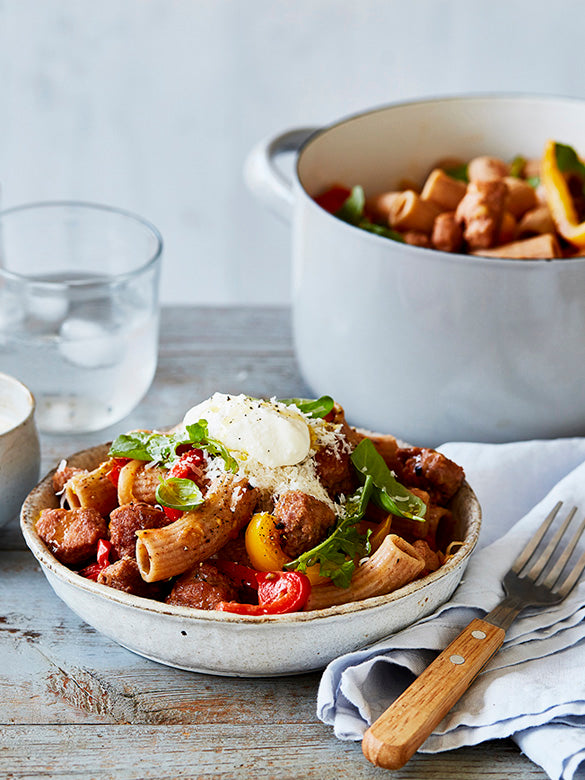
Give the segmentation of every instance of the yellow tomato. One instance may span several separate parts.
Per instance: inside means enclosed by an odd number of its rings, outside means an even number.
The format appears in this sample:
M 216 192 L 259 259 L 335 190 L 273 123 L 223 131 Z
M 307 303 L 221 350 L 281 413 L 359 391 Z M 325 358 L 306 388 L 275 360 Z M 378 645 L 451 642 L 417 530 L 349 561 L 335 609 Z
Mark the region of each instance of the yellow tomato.
M 282 550 L 280 533 L 276 527 L 277 519 L 268 512 L 261 512 L 253 515 L 246 530 L 245 537 L 245 546 L 252 566 L 259 571 L 279 571 L 284 569 L 285 564 L 289 563 L 292 559 Z M 310 580 L 312 585 L 320 585 L 330 581 L 330 577 L 322 577 L 319 573 L 320 565 L 316 564 L 307 568 L 305 573 Z
M 245 546 L 252 565 L 257 571 L 280 571 L 292 559 L 284 553 L 281 547 L 280 535 L 276 526 L 276 518 L 268 512 L 261 512 L 253 515 L 247 527 L 245 535 Z

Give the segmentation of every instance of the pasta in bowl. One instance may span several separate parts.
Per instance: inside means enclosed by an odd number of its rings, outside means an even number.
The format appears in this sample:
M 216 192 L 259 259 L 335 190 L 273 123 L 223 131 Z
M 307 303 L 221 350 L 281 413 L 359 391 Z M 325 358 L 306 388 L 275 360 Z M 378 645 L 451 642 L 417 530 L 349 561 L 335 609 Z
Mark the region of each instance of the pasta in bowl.
M 342 409 L 330 399 L 275 401 L 217 394 L 188 412 L 182 424 L 170 432 L 136 431 L 118 437 L 114 442 L 70 457 L 42 481 L 26 500 L 20 517 L 24 536 L 57 594 L 88 623 L 129 649 L 163 663 L 194 671 L 247 676 L 290 674 L 321 668 L 340 653 L 357 649 L 430 613 L 451 595 L 461 577 L 479 533 L 480 509 L 460 467 L 435 451 L 409 447 L 389 436 L 367 433 L 348 426 Z

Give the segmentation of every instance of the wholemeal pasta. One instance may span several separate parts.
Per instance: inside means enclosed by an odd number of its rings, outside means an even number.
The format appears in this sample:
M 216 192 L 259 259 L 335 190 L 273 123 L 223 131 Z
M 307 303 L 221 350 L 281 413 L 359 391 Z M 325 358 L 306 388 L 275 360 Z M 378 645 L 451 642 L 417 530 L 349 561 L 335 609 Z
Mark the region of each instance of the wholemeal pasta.
M 493 258 L 539 260 L 582 256 L 585 249 L 585 165 L 571 146 L 548 140 L 541 159 L 526 159 L 519 155 L 510 161 L 487 155 L 480 155 L 466 161 L 449 159 L 436 163 L 422 182 L 404 181 L 400 187 L 366 194 L 358 182 L 332 185 L 315 197 L 316 202 L 332 214 L 354 225 L 387 238 L 428 249 Z
M 62 463 L 53 480 L 63 499 L 61 510 L 43 509 L 36 529 L 59 561 L 77 563 L 79 573 L 107 586 L 177 605 L 255 615 L 319 609 L 388 594 L 441 565 L 451 541 L 449 503 L 464 481 L 463 469 L 435 450 L 402 446 L 393 436 L 367 433 L 348 426 L 343 409 L 330 398 L 279 401 L 217 394 L 188 411 L 182 423 L 168 432 L 136 431 L 121 435 L 112 443 L 108 458 L 93 471 L 77 471 Z
M 389 534 L 385 538 L 378 550 L 361 566 L 356 571 L 348 588 L 341 588 L 331 584 L 323 585 L 313 588 L 307 604 L 307 609 L 320 609 L 389 593 L 416 579 L 425 568 L 424 557 L 411 545 L 402 538 L 394 534 Z

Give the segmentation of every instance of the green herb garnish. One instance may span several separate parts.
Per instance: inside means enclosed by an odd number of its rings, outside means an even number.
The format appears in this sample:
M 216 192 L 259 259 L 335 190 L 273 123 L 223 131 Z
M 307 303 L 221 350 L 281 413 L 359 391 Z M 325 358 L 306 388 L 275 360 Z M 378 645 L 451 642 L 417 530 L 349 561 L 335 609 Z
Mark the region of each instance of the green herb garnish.
M 158 502 L 164 506 L 178 510 L 187 511 L 191 511 L 204 502 L 203 496 L 199 488 L 194 481 L 186 478 L 171 477 L 162 481 L 156 491 L 156 498 Z
M 360 534 L 355 526 L 362 519 L 369 501 L 373 484 L 369 475 L 361 486 L 347 500 L 343 506 L 336 525 L 328 537 L 318 545 L 285 565 L 284 569 L 305 572 L 307 567 L 320 563 L 319 573 L 323 576 L 329 576 L 334 584 L 339 587 L 349 587 L 355 567 L 355 560 L 369 554 L 371 549 L 369 541 L 370 534 Z
M 400 233 L 388 227 L 370 221 L 366 219 L 364 219 L 359 222 L 357 226 L 366 231 L 400 242 L 404 243 L 404 238 Z
M 353 187 L 349 196 L 344 202 L 339 210 L 335 212 L 335 216 L 353 225 L 357 225 L 363 217 L 365 202 L 365 196 L 363 188 L 358 185 Z
M 280 399 L 280 402 L 289 405 L 294 405 L 304 414 L 313 418 L 324 418 L 331 412 L 334 406 L 334 399 L 329 396 L 322 396 L 317 399 L 304 399 L 296 398 Z
M 517 155 L 512 161 L 510 165 L 509 176 L 516 178 L 521 178 L 526 164 L 526 160 L 523 156 Z
M 404 240 L 401 234 L 384 225 L 372 222 L 369 218 L 364 215 L 365 201 L 365 196 L 363 188 L 357 184 L 352 189 L 350 194 L 341 207 L 334 215 L 340 219 L 359 228 L 367 231 L 396 241 L 403 242 Z
M 398 482 L 371 440 L 366 438 L 359 443 L 350 456 L 352 462 L 361 478 L 367 480 L 369 476 L 373 482 L 372 495 L 372 500 L 379 506 L 393 515 L 423 522 L 426 506 L 423 501 Z
M 469 182 L 468 171 L 468 165 L 469 164 L 465 163 L 460 165 L 451 167 L 445 169 L 445 173 L 452 178 L 467 183 Z
M 203 419 L 171 434 L 154 433 L 138 431 L 120 435 L 113 442 L 110 448 L 109 455 L 113 457 L 120 457 L 153 462 L 169 468 L 181 457 L 177 453 L 177 448 L 183 445 L 190 444 L 197 448 L 206 450 L 212 455 L 223 459 L 227 470 L 233 472 L 237 471 L 238 466 L 236 461 L 221 442 L 208 436 L 207 421 Z

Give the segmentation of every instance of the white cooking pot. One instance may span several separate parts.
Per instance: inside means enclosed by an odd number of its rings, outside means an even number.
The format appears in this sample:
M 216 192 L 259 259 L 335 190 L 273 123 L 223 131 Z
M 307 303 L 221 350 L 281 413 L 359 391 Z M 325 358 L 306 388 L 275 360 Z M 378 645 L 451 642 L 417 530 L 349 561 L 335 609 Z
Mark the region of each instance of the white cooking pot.
M 502 260 L 450 254 L 406 245 L 360 230 L 332 216 L 317 205 L 312 197 L 334 183 L 361 184 L 367 195 L 396 187 L 406 177 L 421 181 L 438 159 L 453 156 L 466 160 L 478 155 L 541 157 L 547 138 L 571 144 L 585 154 L 585 101 L 553 97 L 485 96 L 440 99 L 394 105 L 353 116 L 322 129 L 293 130 L 257 145 L 247 160 L 245 174 L 250 189 L 277 213 L 293 220 L 292 306 L 294 340 L 301 372 L 314 394 L 331 394 L 350 411 L 352 423 L 372 429 L 390 431 L 413 443 L 435 445 L 447 440 L 502 441 L 585 434 L 585 258 L 550 260 Z M 278 167 L 286 152 L 298 153 L 291 180 Z

